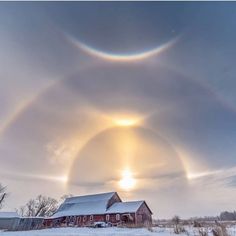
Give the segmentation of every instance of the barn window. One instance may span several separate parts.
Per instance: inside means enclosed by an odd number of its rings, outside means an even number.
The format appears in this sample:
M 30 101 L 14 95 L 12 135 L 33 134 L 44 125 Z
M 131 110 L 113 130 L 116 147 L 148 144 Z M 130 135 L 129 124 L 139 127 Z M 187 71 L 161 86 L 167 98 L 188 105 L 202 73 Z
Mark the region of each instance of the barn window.
M 120 214 L 116 214 L 116 220 L 119 221 L 120 219 Z
M 90 215 L 90 221 L 93 221 L 93 215 Z
M 110 217 L 109 215 L 106 215 L 106 221 L 109 221 Z
M 83 216 L 83 220 L 84 222 L 88 219 L 87 218 L 86 216 Z

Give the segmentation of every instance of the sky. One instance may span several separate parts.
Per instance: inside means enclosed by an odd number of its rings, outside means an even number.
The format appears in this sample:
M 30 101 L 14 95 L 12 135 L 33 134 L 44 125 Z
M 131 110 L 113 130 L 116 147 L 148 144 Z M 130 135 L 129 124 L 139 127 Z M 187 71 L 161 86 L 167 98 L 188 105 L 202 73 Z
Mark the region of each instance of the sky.
M 166 218 L 177 214 L 182 217 L 201 216 L 214 216 L 225 210 L 235 210 L 234 202 L 236 195 L 236 84 L 234 63 L 236 59 L 236 7 L 235 2 L 38 2 L 0 2 L 0 9 L 0 182 L 7 187 L 9 194 L 3 210 L 14 210 L 39 194 L 50 196 L 58 199 L 65 194 L 81 195 L 85 194 L 115 191 L 125 200 L 146 200 L 154 214 L 154 218 Z

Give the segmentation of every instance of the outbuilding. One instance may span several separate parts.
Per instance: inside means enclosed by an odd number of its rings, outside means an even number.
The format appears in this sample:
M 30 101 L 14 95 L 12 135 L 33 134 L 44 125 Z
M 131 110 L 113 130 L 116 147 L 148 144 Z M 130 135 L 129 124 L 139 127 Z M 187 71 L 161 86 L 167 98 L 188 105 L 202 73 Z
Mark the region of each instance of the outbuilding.
M 15 212 L 0 212 L 0 230 L 16 230 L 18 226 L 20 219 L 19 215 Z

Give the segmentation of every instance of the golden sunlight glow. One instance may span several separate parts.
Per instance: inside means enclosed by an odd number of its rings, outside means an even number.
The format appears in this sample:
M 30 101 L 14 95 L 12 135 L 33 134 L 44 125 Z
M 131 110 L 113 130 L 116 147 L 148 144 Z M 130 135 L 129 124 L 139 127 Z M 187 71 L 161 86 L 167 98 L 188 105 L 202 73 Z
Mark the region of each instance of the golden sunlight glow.
M 63 177 L 58 177 L 58 180 L 64 183 L 67 183 L 68 181 L 68 177 L 66 176 L 61 176 Z
M 109 128 L 110 127 L 118 126 L 121 127 L 128 127 L 137 126 L 135 127 L 143 126 L 145 122 L 145 120 L 151 115 L 149 114 L 141 114 L 131 111 L 125 111 L 123 112 L 113 112 L 105 114 L 101 114 L 101 115 L 107 123 Z
M 138 123 L 137 120 L 131 119 L 119 119 L 121 120 L 117 120 L 115 121 L 116 125 L 121 126 L 133 126 L 137 124 Z
M 120 187 L 125 190 L 128 191 L 134 188 L 136 184 L 136 180 L 133 177 L 131 172 L 129 171 L 131 170 L 126 169 L 128 170 L 124 170 L 122 174 L 122 178 L 119 182 Z

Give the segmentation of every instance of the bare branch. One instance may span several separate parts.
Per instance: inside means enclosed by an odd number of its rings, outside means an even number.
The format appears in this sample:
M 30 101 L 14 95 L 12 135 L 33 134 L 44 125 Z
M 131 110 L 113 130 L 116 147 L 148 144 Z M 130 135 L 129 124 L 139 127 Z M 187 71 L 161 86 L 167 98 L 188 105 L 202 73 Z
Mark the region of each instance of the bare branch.
M 7 196 L 6 189 L 6 187 L 3 187 L 0 183 L 0 209 L 2 207 L 3 203 Z
M 25 206 L 21 207 L 18 211 L 24 216 L 46 216 L 50 216 L 56 211 L 58 207 L 58 201 L 52 198 L 40 195 L 38 195 L 35 199 L 31 199 L 27 202 Z

